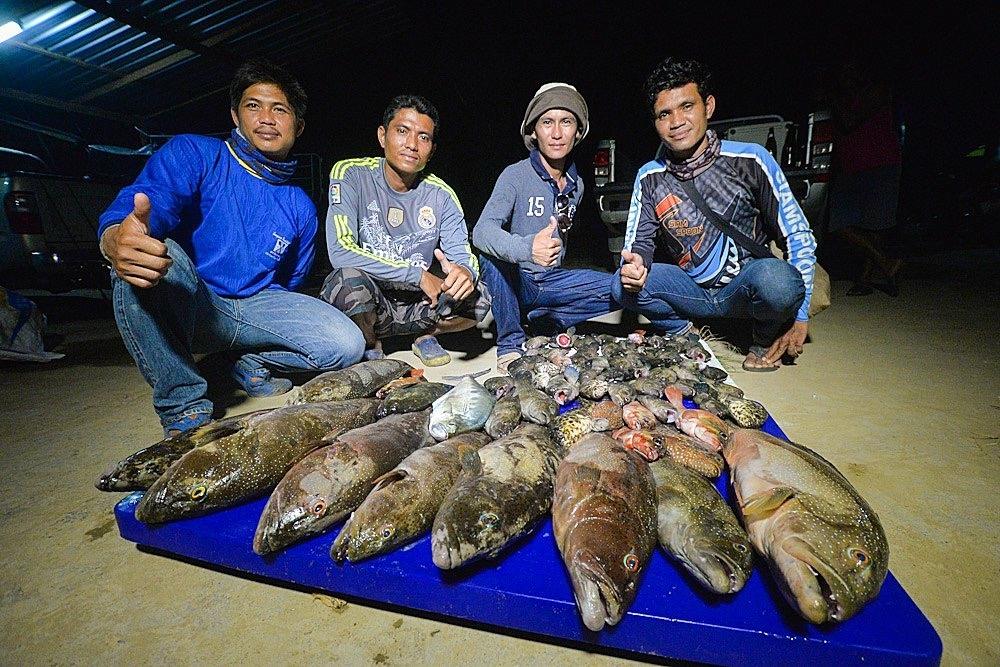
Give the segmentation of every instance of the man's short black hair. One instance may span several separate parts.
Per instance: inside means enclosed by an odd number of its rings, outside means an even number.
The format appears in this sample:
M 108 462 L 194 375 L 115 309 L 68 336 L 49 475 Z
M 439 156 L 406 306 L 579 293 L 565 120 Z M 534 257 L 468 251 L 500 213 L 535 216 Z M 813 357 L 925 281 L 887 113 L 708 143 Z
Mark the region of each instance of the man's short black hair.
M 433 121 L 434 127 L 432 139 L 432 143 L 437 143 L 440 131 L 440 124 L 438 111 L 434 105 L 424 97 L 417 95 L 404 94 L 394 97 L 384 112 L 382 122 L 382 127 L 387 128 L 391 120 L 400 109 L 408 108 L 412 108 L 419 113 L 426 115 Z
M 243 63 L 238 69 L 230 86 L 231 105 L 233 110 L 238 110 L 243 94 L 248 87 L 262 83 L 272 84 L 280 88 L 285 95 L 297 119 L 301 120 L 305 116 L 308 98 L 300 83 L 283 67 L 264 59 L 254 58 Z
M 683 60 L 668 57 L 656 66 L 645 82 L 644 89 L 651 112 L 655 112 L 655 102 L 660 92 L 681 87 L 689 83 L 695 83 L 703 101 L 712 93 L 712 73 L 705 65 L 693 59 Z

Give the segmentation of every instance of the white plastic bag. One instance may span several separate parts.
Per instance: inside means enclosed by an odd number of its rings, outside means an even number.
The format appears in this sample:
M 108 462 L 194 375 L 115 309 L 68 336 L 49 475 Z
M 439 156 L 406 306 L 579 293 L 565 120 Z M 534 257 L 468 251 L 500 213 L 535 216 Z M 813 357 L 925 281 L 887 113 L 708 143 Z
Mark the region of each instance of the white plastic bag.
M 0 286 L 0 359 L 35 361 L 47 361 L 62 358 L 63 354 L 44 351 L 43 334 L 45 327 L 45 318 L 32 301 L 15 292 L 10 292 Z

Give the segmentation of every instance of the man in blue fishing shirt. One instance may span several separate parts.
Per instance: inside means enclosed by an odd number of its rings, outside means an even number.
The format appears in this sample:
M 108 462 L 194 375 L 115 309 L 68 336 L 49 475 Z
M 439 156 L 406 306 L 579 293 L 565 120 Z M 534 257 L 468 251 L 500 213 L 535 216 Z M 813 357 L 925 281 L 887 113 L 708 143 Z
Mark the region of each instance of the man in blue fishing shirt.
M 226 351 L 239 355 L 231 373 L 251 397 L 279 395 L 292 387 L 290 380 L 271 377 L 269 367 L 283 372 L 339 370 L 360 360 L 365 346 L 360 332 L 347 316 L 323 301 L 294 291 L 306 277 L 315 255 L 314 241 L 318 226 L 316 208 L 305 192 L 290 182 L 296 163 L 287 156 L 303 128 L 307 98 L 300 84 L 283 68 L 259 59 L 241 65 L 230 87 L 231 113 L 235 128 L 225 141 L 198 135 L 176 135 L 152 156 L 135 182 L 124 189 L 101 216 L 98 232 L 102 251 L 113 267 L 114 314 L 126 346 L 153 391 L 153 403 L 166 435 L 176 435 L 210 422 L 213 408 L 193 354 Z

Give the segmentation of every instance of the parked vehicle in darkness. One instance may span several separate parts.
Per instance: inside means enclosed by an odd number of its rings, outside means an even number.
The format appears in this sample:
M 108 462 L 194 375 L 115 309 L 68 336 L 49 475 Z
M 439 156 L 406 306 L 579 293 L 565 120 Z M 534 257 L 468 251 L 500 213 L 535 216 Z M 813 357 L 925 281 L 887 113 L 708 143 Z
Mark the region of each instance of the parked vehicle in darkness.
M 831 113 L 824 111 L 810 113 L 802 123 L 789 122 L 779 115 L 750 116 L 714 121 L 709 124 L 723 140 L 767 144 L 769 133 L 773 132 L 776 145 L 775 154 L 791 187 L 819 242 L 825 230 L 828 206 L 828 191 L 832 168 L 833 132 Z M 640 162 L 618 150 L 616 139 L 603 139 L 598 142 L 593 165 L 595 182 L 594 194 L 601 218 L 608 234 L 609 266 L 615 268 L 619 264 L 634 183 Z M 793 140 L 787 151 L 785 145 L 790 136 Z
M 0 284 L 12 288 L 34 288 L 57 292 L 80 288 L 106 288 L 111 285 L 108 269 L 99 250 L 96 235 L 98 217 L 126 182 L 119 179 L 93 176 L 74 176 L 54 173 L 37 155 L 0 147 Z

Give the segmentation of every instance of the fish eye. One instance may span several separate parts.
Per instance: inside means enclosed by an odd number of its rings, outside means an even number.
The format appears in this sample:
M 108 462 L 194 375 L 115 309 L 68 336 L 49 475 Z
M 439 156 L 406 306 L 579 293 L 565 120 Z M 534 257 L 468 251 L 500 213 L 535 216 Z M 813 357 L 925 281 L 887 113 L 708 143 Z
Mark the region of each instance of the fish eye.
M 855 560 L 858 565 L 864 565 L 871 559 L 867 552 L 862 549 L 856 547 L 850 549 L 848 553 L 853 560 Z
M 640 563 L 640 559 L 634 553 L 626 554 L 623 560 L 623 564 L 627 571 L 634 573 L 638 571 Z
M 741 553 L 747 553 L 748 549 L 746 545 L 742 543 L 734 543 L 734 546 L 737 551 Z
M 392 525 L 384 525 L 381 531 L 381 536 L 385 539 L 391 538 L 394 532 Z
M 495 527 L 499 522 L 499 517 L 494 513 L 490 512 L 486 512 L 481 515 L 480 520 L 481 523 L 490 528 Z
M 190 493 L 191 500 L 199 501 L 205 497 L 207 493 L 207 489 L 205 485 L 199 485 L 192 489 Z
M 311 513 L 317 516 L 322 516 L 327 506 L 326 501 L 322 499 L 318 499 L 310 505 L 309 510 Z

